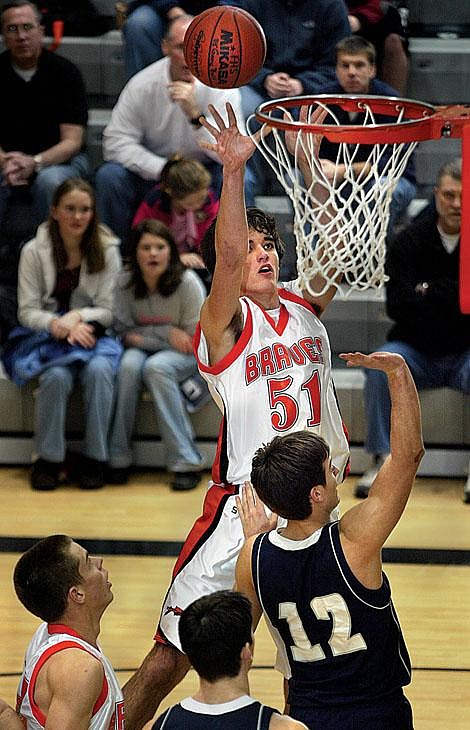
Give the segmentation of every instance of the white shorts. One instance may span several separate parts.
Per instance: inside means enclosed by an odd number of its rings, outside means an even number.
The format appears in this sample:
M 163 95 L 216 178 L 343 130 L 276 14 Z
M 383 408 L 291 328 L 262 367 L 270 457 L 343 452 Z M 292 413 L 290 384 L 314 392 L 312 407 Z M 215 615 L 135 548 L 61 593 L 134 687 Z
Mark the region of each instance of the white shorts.
M 203 513 L 194 524 L 185 542 L 175 565 L 171 584 L 164 601 L 155 639 L 161 643 L 169 643 L 181 650 L 178 632 L 179 617 L 184 609 L 196 599 L 219 590 L 232 590 L 234 586 L 236 561 L 244 541 L 243 531 L 235 500 L 238 488 L 231 485 L 218 486 L 213 484 L 209 487 L 204 500 Z
M 160 643 L 173 645 L 181 651 L 178 629 L 179 618 L 183 610 L 196 599 L 220 590 L 232 590 L 235 582 L 235 569 L 237 558 L 245 540 L 235 498 L 241 488 L 231 485 L 219 485 L 211 484 L 205 496 L 202 514 L 194 524 L 186 539 L 173 570 L 172 581 L 163 603 L 160 619 L 154 639 Z M 332 521 L 339 519 L 339 511 L 336 507 L 331 516 Z M 278 527 L 284 526 L 287 522 L 279 517 Z

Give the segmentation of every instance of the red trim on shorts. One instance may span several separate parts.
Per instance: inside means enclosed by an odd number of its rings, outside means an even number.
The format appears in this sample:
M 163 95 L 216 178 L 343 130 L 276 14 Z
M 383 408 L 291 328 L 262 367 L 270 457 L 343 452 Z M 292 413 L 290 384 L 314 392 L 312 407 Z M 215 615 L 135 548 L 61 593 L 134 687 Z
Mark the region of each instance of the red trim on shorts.
M 202 515 L 196 520 L 187 537 L 174 567 L 172 575 L 173 579 L 192 558 L 202 545 L 214 531 L 218 523 L 227 498 L 237 493 L 238 488 L 233 485 L 219 484 L 213 484 L 208 490 L 204 499 Z
M 172 580 L 167 592 L 169 592 L 176 576 L 190 562 L 217 527 L 227 499 L 238 492 L 239 487 L 231 484 L 213 484 L 208 490 L 204 499 L 202 515 L 196 520 L 187 537 L 173 569 Z M 172 642 L 166 638 L 159 625 L 154 636 L 154 641 L 160 644 L 174 646 Z M 162 603 L 165 604 L 166 598 Z

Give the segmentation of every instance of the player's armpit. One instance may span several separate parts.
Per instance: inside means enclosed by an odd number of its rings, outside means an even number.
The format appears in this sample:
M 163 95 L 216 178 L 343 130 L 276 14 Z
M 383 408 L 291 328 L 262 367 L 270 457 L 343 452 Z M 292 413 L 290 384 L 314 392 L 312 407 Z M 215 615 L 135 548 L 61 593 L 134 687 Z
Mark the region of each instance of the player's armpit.
M 49 706 L 45 712 L 46 716 L 45 730 L 88 730 L 93 708 L 102 690 L 103 685 L 104 671 L 100 661 L 87 652 L 81 649 L 69 648 L 58 653 L 49 659 L 42 669 L 38 677 L 38 693 L 42 685 L 43 690 L 50 698 Z M 39 686 L 39 681 L 43 672 L 46 672 L 42 682 Z

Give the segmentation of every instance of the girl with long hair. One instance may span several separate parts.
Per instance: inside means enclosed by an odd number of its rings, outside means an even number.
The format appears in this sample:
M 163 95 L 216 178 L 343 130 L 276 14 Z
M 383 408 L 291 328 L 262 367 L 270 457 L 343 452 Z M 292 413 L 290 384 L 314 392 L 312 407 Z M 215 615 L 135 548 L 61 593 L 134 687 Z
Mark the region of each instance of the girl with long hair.
M 39 386 L 35 402 L 35 448 L 38 458 L 33 464 L 31 483 L 33 489 L 50 490 L 57 486 L 66 453 L 65 422 L 67 401 L 77 379 L 81 383 L 85 409 L 84 459 L 80 459 L 79 485 L 83 488 L 97 488 L 103 486 L 105 463 L 107 459 L 107 438 L 112 412 L 114 379 L 121 351 L 119 343 L 104 335 L 112 320 L 114 291 L 121 265 L 119 242 L 109 230 L 98 223 L 94 191 L 86 181 L 79 179 L 67 179 L 55 191 L 48 221 L 40 225 L 34 238 L 24 246 L 20 257 L 18 292 L 18 321 L 41 347 L 40 355 L 33 346 L 28 354 L 29 373 L 39 375 Z M 13 368 L 13 377 L 18 376 L 18 368 Z M 19 350 L 13 360 L 18 364 Z
M 115 483 L 126 483 L 132 460 L 132 436 L 140 388 L 143 383 L 151 394 L 157 418 L 159 432 L 165 447 L 167 468 L 171 475 L 171 487 L 176 490 L 192 489 L 200 480 L 202 458 L 196 446 L 193 430 L 179 385 L 198 371 L 192 348 L 192 339 L 205 295 L 203 287 L 197 276 L 182 265 L 174 239 L 166 226 L 157 220 L 149 219 L 140 222 L 131 232 L 129 253 L 130 257 L 130 270 L 123 279 L 116 300 L 114 325 L 126 348 L 119 370 L 116 405 L 109 451 L 109 479 Z

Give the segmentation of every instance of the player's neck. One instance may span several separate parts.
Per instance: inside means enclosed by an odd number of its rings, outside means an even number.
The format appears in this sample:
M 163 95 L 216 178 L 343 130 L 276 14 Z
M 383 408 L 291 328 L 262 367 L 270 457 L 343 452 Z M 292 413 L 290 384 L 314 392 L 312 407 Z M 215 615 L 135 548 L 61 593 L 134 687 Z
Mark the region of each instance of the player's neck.
M 317 518 L 312 517 L 305 520 L 289 520 L 286 526 L 279 531 L 282 536 L 288 539 L 298 541 L 306 539 L 319 529 L 323 527 L 326 522 L 322 521 Z
M 242 672 L 236 677 L 229 677 L 223 678 L 212 683 L 207 682 L 206 680 L 200 679 L 200 685 L 198 691 L 193 695 L 193 699 L 206 704 L 220 704 L 232 701 L 240 697 L 250 693 L 248 679 L 246 672 Z

